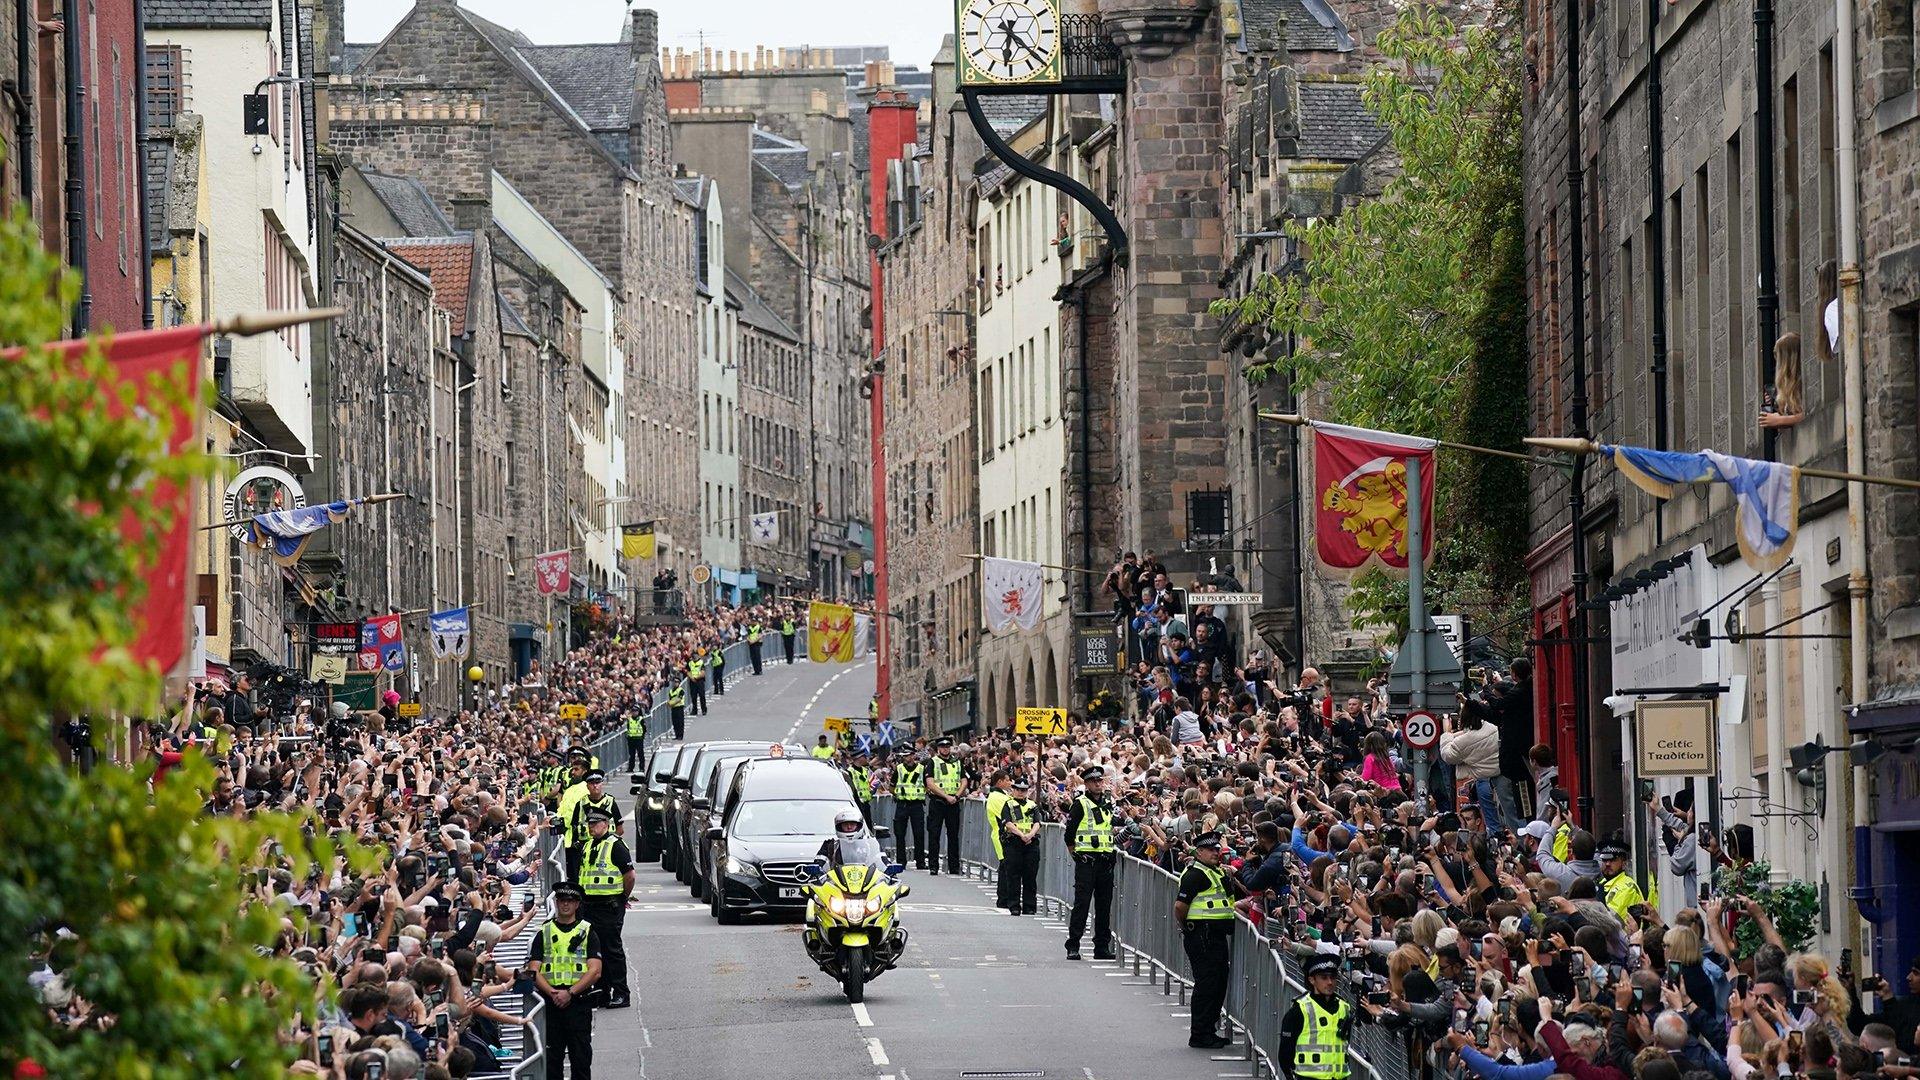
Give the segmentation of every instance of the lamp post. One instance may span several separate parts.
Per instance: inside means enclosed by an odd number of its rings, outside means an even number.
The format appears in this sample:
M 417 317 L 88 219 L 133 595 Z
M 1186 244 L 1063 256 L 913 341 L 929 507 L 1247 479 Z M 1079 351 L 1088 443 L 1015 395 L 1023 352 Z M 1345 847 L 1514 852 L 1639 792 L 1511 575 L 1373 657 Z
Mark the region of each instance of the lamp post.
M 486 675 L 482 666 L 476 664 L 469 667 L 466 673 L 472 689 L 472 707 L 477 716 L 480 710 L 480 689 L 479 685 Z

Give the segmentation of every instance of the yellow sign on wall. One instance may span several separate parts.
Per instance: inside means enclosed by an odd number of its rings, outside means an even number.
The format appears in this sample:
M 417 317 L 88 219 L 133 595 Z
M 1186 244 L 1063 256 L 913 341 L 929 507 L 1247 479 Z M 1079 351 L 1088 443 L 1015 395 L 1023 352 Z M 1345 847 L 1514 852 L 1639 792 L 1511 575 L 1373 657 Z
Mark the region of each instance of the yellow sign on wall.
M 559 717 L 563 720 L 583 720 L 587 718 L 588 710 L 584 704 L 562 704 L 559 709 Z
M 423 715 L 423 707 L 421 703 L 415 702 L 403 702 L 398 704 L 397 716 L 407 718 L 417 718 Z
M 1019 708 L 1016 713 L 1014 733 L 1025 735 L 1067 735 L 1066 710 L 1062 708 Z

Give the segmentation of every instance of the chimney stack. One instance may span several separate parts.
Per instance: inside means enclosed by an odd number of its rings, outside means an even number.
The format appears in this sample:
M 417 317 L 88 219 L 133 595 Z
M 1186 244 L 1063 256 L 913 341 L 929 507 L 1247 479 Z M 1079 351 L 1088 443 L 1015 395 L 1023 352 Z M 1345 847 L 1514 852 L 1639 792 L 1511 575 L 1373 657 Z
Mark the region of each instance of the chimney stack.
M 649 9 L 633 9 L 631 13 L 631 53 L 637 60 L 652 57 L 660 54 L 660 45 L 658 35 L 658 16 L 656 11 Z

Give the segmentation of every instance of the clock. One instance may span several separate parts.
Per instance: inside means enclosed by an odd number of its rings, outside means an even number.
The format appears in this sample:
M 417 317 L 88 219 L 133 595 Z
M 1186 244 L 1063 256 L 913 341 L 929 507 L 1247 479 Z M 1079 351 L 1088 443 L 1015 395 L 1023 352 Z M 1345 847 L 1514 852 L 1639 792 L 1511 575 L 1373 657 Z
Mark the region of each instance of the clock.
M 1011 86 L 1055 84 L 1061 81 L 1061 31 L 1057 0 L 957 0 L 956 36 L 962 61 L 959 82 L 971 86 Z

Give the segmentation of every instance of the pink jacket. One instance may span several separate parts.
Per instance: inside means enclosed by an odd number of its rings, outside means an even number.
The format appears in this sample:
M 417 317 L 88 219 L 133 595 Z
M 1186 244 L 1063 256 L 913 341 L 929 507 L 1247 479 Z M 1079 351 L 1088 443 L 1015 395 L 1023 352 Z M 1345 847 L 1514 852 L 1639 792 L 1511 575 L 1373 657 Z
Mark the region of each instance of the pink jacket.
M 1369 754 L 1364 758 L 1361 774 L 1363 780 L 1388 790 L 1398 790 L 1402 787 L 1397 773 L 1392 767 L 1390 762 Z

